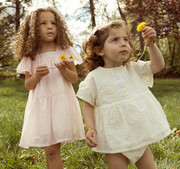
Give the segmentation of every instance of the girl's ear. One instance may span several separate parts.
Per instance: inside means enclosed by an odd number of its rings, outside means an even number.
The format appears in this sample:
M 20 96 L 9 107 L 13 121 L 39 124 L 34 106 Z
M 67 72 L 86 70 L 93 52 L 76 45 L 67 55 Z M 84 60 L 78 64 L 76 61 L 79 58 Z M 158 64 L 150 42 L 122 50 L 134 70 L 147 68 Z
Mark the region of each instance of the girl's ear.
M 100 48 L 101 47 L 96 46 L 94 49 L 94 51 L 97 55 L 101 56 L 105 55 L 104 54 Z

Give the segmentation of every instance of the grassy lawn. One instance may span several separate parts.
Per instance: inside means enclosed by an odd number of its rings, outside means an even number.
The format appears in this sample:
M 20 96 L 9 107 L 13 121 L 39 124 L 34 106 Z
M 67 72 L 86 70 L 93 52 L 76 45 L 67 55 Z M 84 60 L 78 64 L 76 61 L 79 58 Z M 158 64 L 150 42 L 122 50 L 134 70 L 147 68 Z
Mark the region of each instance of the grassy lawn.
M 26 104 L 28 92 L 24 87 L 24 80 L 18 79 L 16 80 L 0 81 L 0 168 L 5 169 L 46 169 L 44 148 L 34 148 L 24 149 L 18 146 L 21 134 L 22 127 L 23 121 L 24 111 Z M 151 149 L 153 153 L 155 159 L 156 165 L 158 169 L 180 169 L 180 101 L 180 79 L 176 80 L 177 79 L 170 80 L 166 79 L 164 80 L 155 80 L 154 86 L 151 90 L 155 96 L 161 104 L 164 110 L 170 125 L 171 129 L 173 130 L 173 134 L 167 138 L 157 143 L 151 145 Z M 62 144 L 61 152 L 64 168 L 71 169 L 108 169 L 106 160 L 103 154 L 92 152 L 91 148 L 86 145 L 84 140 L 80 141 L 76 141 L 72 143 Z M 78 87 L 78 82 L 74 87 L 76 91 Z M 135 169 L 135 166 L 129 166 L 129 169 Z M 80 105 L 82 106 L 82 101 L 79 100 Z

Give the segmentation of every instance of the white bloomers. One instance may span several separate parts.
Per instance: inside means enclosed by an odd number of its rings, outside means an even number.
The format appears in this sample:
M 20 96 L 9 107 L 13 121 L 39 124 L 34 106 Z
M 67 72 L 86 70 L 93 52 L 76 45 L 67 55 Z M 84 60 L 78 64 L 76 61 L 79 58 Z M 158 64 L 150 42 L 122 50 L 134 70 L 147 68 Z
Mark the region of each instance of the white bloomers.
M 135 150 L 132 150 L 120 153 L 123 155 L 127 158 L 128 158 L 129 163 L 130 165 L 134 165 L 142 156 L 146 150 L 148 146 L 144 146 L 144 147 L 139 148 Z

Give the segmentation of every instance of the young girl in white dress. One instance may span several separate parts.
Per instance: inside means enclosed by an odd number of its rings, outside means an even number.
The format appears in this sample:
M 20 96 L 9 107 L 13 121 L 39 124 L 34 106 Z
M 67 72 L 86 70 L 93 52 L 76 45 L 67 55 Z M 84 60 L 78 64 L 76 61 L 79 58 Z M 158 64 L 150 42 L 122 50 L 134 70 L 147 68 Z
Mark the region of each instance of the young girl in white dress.
M 19 146 L 26 148 L 31 147 L 45 147 L 47 169 L 58 169 L 62 168 L 62 162 L 60 152 L 61 143 L 72 142 L 75 140 L 80 140 L 85 138 L 82 118 L 79 104 L 71 83 L 76 83 L 78 79 L 78 74 L 74 65 L 82 63 L 82 58 L 74 48 L 67 29 L 66 23 L 62 15 L 58 11 L 50 7 L 45 8 L 39 8 L 27 15 L 20 27 L 16 37 L 15 51 L 21 60 L 21 61 L 17 68 L 17 72 L 20 73 L 25 74 L 25 86 L 29 91 L 29 95 L 26 107 L 23 128 Z
M 128 164 L 132 165 L 134 164 L 140 169 L 156 169 L 152 153 L 148 145 L 158 141 L 168 136 L 171 132 L 165 115 L 160 105 L 148 88 L 153 86 L 153 74 L 159 72 L 164 66 L 164 60 L 162 55 L 154 41 L 156 37 L 156 33 L 154 29 L 148 26 L 144 28 L 142 34 L 144 39 L 147 38 L 147 46 L 149 46 L 150 61 L 145 62 L 140 60 L 136 62 L 130 61 L 132 51 L 133 47 L 131 37 L 127 27 L 123 21 L 117 20 L 100 27 L 83 42 L 83 49 L 86 55 L 84 59 L 86 68 L 88 74 L 84 81 L 80 83 L 79 89 L 77 95 L 80 99 L 84 100 L 83 107 L 83 114 L 87 130 L 86 137 L 86 143 L 94 149 L 91 150 L 98 152 L 105 153 L 106 158 L 110 169 L 128 169 Z

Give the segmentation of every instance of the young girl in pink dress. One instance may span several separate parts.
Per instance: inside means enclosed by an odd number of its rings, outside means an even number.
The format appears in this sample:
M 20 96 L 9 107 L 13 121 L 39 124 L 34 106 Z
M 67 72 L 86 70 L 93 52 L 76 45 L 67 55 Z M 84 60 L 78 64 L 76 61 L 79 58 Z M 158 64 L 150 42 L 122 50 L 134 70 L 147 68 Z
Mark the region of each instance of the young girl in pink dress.
M 93 147 L 93 151 L 105 153 L 110 169 L 128 169 L 128 164 L 132 165 L 135 164 L 140 169 L 155 169 L 155 163 L 149 145 L 158 141 L 168 136 L 171 132 L 165 115 L 160 105 L 148 88 L 153 86 L 153 73 L 159 72 L 164 66 L 164 60 L 160 51 L 154 41 L 156 37 L 156 33 L 154 29 L 148 26 L 143 29 L 143 36 L 147 41 L 147 45 L 149 49 L 150 61 L 143 61 L 139 60 L 136 62 L 130 61 L 132 51 L 133 47 L 130 34 L 126 25 L 123 21 L 120 20 L 114 21 L 100 27 L 83 42 L 83 49 L 86 55 L 84 59 L 86 68 L 88 74 L 84 81 L 80 83 L 79 89 L 77 96 L 83 100 L 84 100 L 83 109 L 83 114 L 87 129 L 86 138 L 86 143 L 91 147 Z
M 25 86 L 29 91 L 29 95 L 26 107 L 23 128 L 19 146 L 26 148 L 31 147 L 45 147 L 47 169 L 58 169 L 62 168 L 62 162 L 60 152 L 61 143 L 72 142 L 75 140 L 79 140 L 84 139 L 84 128 L 80 108 L 71 83 L 76 83 L 78 79 L 78 74 L 74 65 L 82 63 L 82 58 L 73 47 L 67 28 L 65 20 L 59 12 L 53 8 L 49 7 L 45 8 L 39 8 L 27 15 L 20 27 L 16 37 L 15 51 L 21 61 L 17 68 L 17 72 L 20 73 L 25 74 Z

